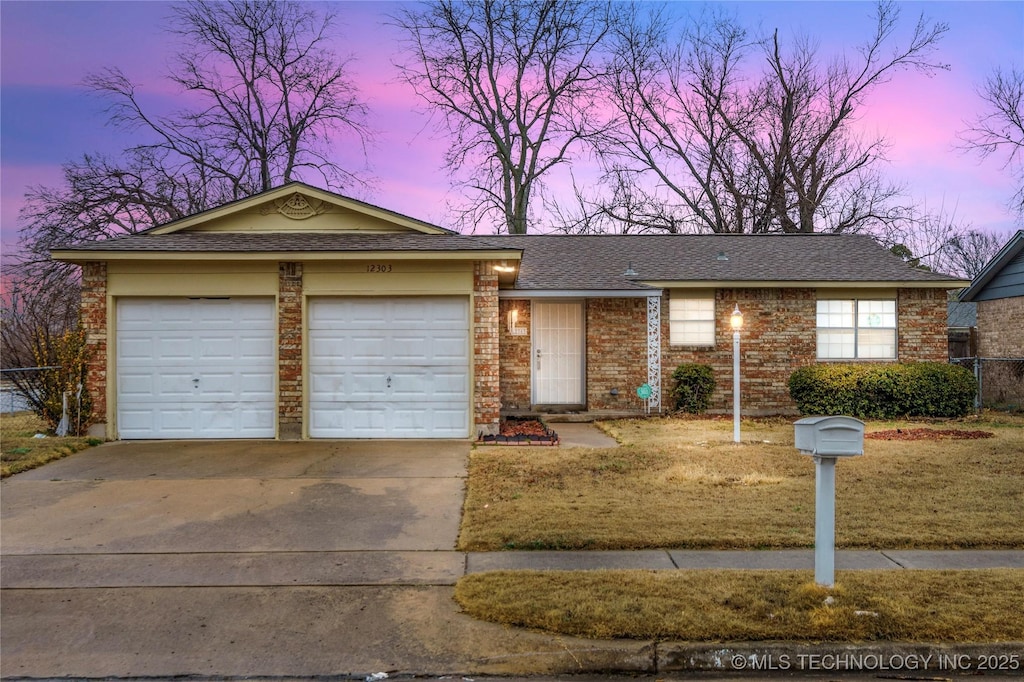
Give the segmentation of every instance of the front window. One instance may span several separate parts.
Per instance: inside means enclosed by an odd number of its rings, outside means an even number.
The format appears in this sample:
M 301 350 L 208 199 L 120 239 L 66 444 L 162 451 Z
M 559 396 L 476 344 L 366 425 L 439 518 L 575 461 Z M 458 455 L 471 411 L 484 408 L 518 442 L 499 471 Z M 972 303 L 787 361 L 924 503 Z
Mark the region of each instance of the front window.
M 715 309 L 714 298 L 710 296 L 693 298 L 681 297 L 673 297 L 669 301 L 670 325 L 670 345 L 699 346 L 715 346 Z
M 817 358 L 822 359 L 896 359 L 896 300 L 818 300 L 817 305 Z

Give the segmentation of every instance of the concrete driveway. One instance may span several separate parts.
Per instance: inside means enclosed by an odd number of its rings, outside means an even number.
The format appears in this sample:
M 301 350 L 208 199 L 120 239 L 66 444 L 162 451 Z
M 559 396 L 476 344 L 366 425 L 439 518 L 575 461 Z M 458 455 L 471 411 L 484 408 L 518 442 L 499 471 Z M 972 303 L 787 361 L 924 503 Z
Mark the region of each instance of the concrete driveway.
M 2 489 L 3 586 L 29 588 L 228 585 L 451 583 L 462 573 L 462 557 L 454 552 L 462 506 L 469 444 L 457 441 L 323 442 L 180 441 L 111 443 L 6 480 Z
M 540 634 L 477 621 L 462 613 L 453 599 L 453 585 L 466 571 L 467 555 L 455 551 L 470 445 L 466 442 L 112 442 L 0 482 L 2 562 L 0 569 L 0 675 L 4 680 L 69 678 L 90 679 L 360 678 L 379 671 L 413 674 L 510 674 L 651 668 L 653 646 L 643 642 L 606 643 Z

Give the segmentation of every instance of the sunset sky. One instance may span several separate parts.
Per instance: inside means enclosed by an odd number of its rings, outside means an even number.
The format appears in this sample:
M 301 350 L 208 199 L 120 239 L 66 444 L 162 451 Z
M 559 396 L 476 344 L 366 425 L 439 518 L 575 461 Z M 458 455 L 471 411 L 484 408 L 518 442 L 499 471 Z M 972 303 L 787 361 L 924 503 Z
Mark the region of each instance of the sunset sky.
M 115 152 L 131 142 L 122 133 L 106 128 L 101 102 L 84 90 L 82 78 L 107 66 L 119 66 L 156 105 L 166 105 L 176 95 L 161 78 L 176 46 L 164 29 L 169 5 L 161 2 L 28 2 L 0 1 L 0 224 L 5 251 L 16 241 L 18 211 L 28 186 L 60 184 L 60 163 L 94 152 Z M 1024 67 L 1024 2 L 902 2 L 904 28 L 909 30 L 920 13 L 951 26 L 936 57 L 952 67 L 929 78 L 914 72 L 901 72 L 874 94 L 859 123 L 868 132 L 880 131 L 891 141 L 889 176 L 907 184 L 910 197 L 934 210 L 942 206 L 979 228 L 1005 231 L 1014 224 L 1005 204 L 1012 192 L 1011 179 L 995 160 L 983 163 L 954 149 L 956 134 L 981 106 L 974 89 L 994 67 Z M 382 22 L 400 5 L 382 2 L 337 2 L 341 21 L 335 46 L 339 53 L 354 55 L 353 71 L 371 110 L 371 124 L 378 134 L 369 155 L 369 173 L 377 180 L 372 193 L 358 196 L 378 205 L 443 225 L 448 222 L 447 207 L 460 190 L 451 190 L 441 166 L 445 146 L 409 89 L 396 81 L 396 31 Z M 798 31 L 818 37 L 824 51 L 850 50 L 871 32 L 871 2 L 739 2 L 726 5 L 767 30 L 778 27 L 782 36 Z M 678 12 L 696 10 L 697 3 L 673 3 Z M 353 150 L 339 150 L 341 158 L 363 161 Z

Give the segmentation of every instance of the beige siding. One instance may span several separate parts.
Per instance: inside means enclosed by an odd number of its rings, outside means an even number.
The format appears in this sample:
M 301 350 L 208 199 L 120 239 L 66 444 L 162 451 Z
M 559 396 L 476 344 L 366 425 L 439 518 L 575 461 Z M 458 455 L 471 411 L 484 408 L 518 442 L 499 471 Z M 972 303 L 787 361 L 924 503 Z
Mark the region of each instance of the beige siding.
M 275 296 L 278 290 L 277 262 L 199 262 L 179 261 L 157 262 L 114 262 L 108 264 L 108 296 L 235 296 L 248 295 Z
M 190 228 L 190 232 L 273 232 L 277 233 L 300 232 L 409 233 L 409 229 L 386 220 L 335 206 L 326 206 L 324 213 L 303 219 L 294 219 L 280 214 L 272 202 L 270 204 L 220 217 Z
M 389 260 L 385 258 L 371 261 L 307 262 L 304 269 L 304 292 L 307 296 L 326 295 L 416 295 L 469 294 L 473 292 L 473 262 L 448 263 L 432 261 Z

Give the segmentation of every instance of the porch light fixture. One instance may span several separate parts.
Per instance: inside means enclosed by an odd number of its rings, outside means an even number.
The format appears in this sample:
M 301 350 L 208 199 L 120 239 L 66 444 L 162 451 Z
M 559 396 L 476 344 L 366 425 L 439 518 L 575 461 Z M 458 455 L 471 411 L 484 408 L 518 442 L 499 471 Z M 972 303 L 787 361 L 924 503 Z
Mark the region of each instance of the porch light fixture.
M 494 271 L 502 273 L 511 273 L 515 272 L 515 267 L 509 265 L 503 260 L 500 265 L 494 265 L 493 268 Z
M 524 326 L 519 326 L 518 321 L 519 310 L 515 307 L 507 313 L 507 327 L 509 335 L 522 336 L 527 334 L 527 328 Z
M 630 277 L 639 275 L 634 269 L 630 261 L 626 270 L 623 274 L 623 276 Z
M 730 322 L 733 332 L 733 439 L 734 443 L 740 443 L 740 331 L 743 325 L 743 316 L 736 303 L 731 315 Z

